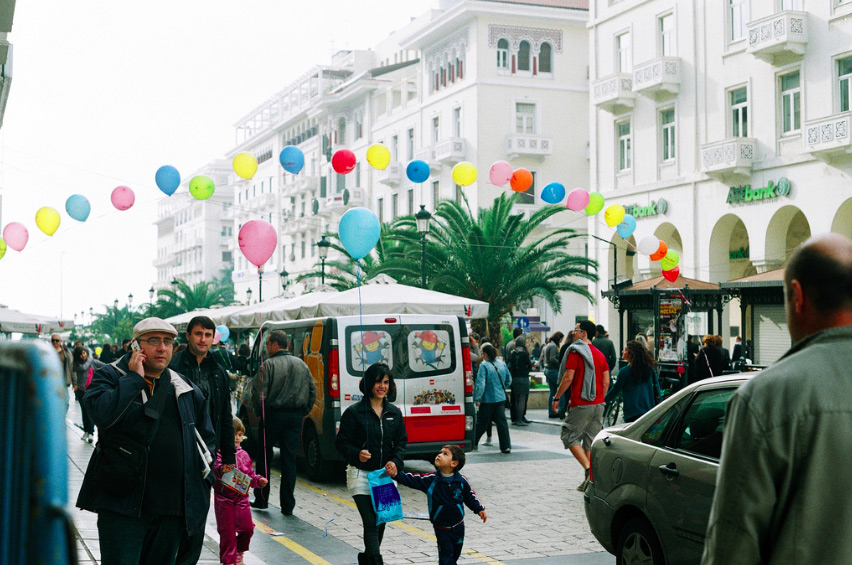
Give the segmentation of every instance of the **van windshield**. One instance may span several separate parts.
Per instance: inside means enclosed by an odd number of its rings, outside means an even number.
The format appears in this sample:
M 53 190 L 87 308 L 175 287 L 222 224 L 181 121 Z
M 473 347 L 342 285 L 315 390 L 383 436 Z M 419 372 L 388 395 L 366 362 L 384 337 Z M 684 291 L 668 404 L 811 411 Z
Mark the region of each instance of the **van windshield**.
M 381 325 L 347 328 L 346 333 L 347 369 L 350 374 L 358 375 L 375 362 L 387 363 L 396 379 L 407 379 L 433 376 L 454 372 L 458 361 L 453 327 L 449 325 L 431 324 L 416 324 L 397 326 Z

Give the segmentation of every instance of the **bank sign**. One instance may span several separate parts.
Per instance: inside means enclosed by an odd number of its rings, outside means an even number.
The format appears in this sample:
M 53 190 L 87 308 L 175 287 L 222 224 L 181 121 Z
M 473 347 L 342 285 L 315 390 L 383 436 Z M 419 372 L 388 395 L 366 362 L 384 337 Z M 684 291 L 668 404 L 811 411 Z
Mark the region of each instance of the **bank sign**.
M 730 187 L 726 202 L 729 204 L 736 204 L 746 202 L 752 202 L 775 199 L 780 196 L 785 196 L 789 195 L 791 185 L 788 179 L 783 177 L 779 179 L 777 185 L 770 180 L 766 186 L 758 188 L 752 189 L 750 185 L 745 185 L 738 187 Z
M 648 206 L 641 206 L 638 204 L 628 205 L 624 206 L 625 212 L 637 219 L 654 216 L 666 213 L 668 204 L 666 200 L 661 198 L 655 202 L 652 201 Z

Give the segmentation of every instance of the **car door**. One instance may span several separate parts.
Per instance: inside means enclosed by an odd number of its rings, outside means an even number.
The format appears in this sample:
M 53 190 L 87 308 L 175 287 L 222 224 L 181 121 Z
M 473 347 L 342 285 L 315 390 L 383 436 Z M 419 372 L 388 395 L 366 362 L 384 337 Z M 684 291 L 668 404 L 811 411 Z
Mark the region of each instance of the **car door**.
M 648 480 L 647 508 L 649 515 L 657 527 L 665 553 L 670 563 L 699 563 L 702 554 L 706 529 L 715 488 L 724 427 L 727 402 L 736 390 L 729 382 L 728 386 L 700 389 L 695 393 L 673 432 L 668 437 L 665 445 L 653 455 Z

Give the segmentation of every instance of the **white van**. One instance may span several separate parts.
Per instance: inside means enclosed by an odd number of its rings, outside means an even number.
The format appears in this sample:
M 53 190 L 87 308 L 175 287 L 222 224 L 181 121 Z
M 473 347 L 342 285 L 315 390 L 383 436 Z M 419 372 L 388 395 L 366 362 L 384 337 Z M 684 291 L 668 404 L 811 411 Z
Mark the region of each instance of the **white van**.
M 340 316 L 281 322 L 265 322 L 254 345 L 250 362 L 251 374 L 255 376 L 266 354 L 264 346 L 268 332 L 278 329 L 286 331 L 290 339 L 290 353 L 303 359 L 313 375 L 317 389 L 317 402 L 303 423 L 302 447 L 308 463 L 309 475 L 313 480 L 325 480 L 331 476 L 336 465 L 344 464 L 334 445 L 342 411 L 362 398 L 359 382 L 366 368 L 377 361 L 388 364 L 397 386 L 397 397 L 391 400 L 403 413 L 408 439 L 406 458 L 433 458 L 445 444 L 457 444 L 467 452 L 472 446 L 474 429 L 473 382 L 468 333 L 464 317 L 441 315 L 386 314 L 388 315 Z M 243 402 L 238 413 L 247 425 L 249 438 L 254 441 L 259 419 L 250 409 L 250 403 Z

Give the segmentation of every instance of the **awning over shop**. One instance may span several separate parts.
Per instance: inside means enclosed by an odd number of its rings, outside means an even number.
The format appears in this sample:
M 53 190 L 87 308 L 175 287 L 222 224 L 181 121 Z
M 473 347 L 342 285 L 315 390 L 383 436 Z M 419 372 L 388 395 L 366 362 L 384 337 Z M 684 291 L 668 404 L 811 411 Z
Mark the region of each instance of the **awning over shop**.
M 56 318 L 24 313 L 10 308 L 0 307 L 0 332 L 7 333 L 20 333 L 37 335 L 54 333 L 66 331 L 74 328 L 74 322 L 70 320 L 61 320 Z

